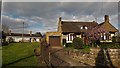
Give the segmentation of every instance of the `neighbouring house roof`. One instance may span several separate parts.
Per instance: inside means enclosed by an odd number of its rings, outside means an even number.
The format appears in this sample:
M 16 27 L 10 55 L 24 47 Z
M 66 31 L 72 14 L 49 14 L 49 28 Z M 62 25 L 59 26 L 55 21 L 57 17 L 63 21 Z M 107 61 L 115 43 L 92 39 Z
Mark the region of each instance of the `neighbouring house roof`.
M 42 37 L 42 35 L 40 34 L 23 34 L 23 36 L 28 37 Z M 22 34 L 20 33 L 10 33 L 12 34 L 7 33 L 6 36 L 22 36 Z
M 99 24 L 94 21 L 92 22 L 86 22 L 72 21 L 61 21 L 62 26 L 60 27 L 62 27 L 62 31 L 63 33 L 68 32 L 78 33 L 82 32 L 86 32 L 87 30 L 92 28 L 98 25 Z M 88 27 L 86 28 L 88 29 L 82 29 L 80 28 L 84 26 Z
M 107 22 L 104 22 L 98 25 L 98 26 L 104 29 L 109 32 L 118 32 L 118 31 L 111 23 Z

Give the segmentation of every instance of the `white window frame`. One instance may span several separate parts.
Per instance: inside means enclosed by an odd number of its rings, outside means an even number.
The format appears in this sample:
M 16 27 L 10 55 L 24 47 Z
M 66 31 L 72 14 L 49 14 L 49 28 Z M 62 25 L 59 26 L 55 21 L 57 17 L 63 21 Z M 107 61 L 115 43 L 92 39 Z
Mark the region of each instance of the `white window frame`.
M 80 28 L 83 29 L 83 26 Z
M 88 29 L 87 25 L 86 27 L 85 25 L 85 29 Z

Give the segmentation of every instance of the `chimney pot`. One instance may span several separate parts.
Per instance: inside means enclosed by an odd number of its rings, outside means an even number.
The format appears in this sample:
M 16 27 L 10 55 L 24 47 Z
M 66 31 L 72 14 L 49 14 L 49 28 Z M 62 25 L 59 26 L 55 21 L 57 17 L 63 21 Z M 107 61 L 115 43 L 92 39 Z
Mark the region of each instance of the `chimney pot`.
M 94 23 L 96 22 L 94 21 L 93 21 Z
M 59 18 L 59 21 L 61 21 L 62 17 L 61 19 L 61 15 Z

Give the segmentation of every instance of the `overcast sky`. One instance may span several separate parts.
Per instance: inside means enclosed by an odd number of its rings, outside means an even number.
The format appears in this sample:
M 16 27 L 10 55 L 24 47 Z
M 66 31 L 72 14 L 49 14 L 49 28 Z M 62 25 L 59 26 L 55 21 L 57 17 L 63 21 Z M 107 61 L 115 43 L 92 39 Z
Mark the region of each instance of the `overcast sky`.
M 118 3 L 116 2 L 5 2 L 3 3 L 2 14 L 2 23 L 8 25 L 12 32 L 22 32 L 22 23 L 24 20 L 25 24 L 25 32 L 28 33 L 30 31 L 36 32 L 40 32 L 44 33 L 48 31 L 57 31 L 58 23 L 58 18 L 61 16 L 63 20 L 71 20 L 88 21 L 96 21 L 95 18 L 97 18 L 97 22 L 100 23 L 104 22 L 104 15 L 109 15 L 110 17 L 110 23 L 114 25 L 117 29 L 118 27 Z

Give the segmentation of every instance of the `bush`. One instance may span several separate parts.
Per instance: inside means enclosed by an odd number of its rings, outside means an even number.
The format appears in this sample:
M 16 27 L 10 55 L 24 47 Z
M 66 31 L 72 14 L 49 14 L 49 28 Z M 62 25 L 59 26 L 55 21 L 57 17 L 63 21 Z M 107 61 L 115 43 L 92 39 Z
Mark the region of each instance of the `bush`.
M 112 48 L 119 49 L 120 47 L 120 45 L 119 44 L 109 43 L 103 43 L 105 44 L 101 44 L 100 47 L 101 48 Z
M 73 44 L 71 43 L 66 43 L 66 46 L 64 47 L 73 47 Z
M 11 36 L 8 40 L 9 43 L 13 43 L 14 41 L 14 40 Z
M 82 49 L 83 47 L 83 40 L 81 38 L 77 37 L 73 39 L 73 44 L 75 49 Z
M 112 42 L 115 43 L 116 43 L 116 37 L 114 35 L 112 38 Z
M 117 37 L 117 43 L 120 43 L 120 37 Z
M 98 45 L 100 45 L 100 40 L 98 38 L 96 41 L 97 46 Z

